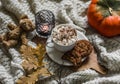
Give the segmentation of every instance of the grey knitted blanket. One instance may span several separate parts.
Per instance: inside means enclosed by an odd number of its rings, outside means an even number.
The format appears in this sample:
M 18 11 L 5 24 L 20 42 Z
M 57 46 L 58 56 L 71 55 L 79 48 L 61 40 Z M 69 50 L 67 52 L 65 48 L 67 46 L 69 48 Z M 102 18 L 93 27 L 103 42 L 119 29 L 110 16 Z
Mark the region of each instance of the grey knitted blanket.
M 44 84 L 120 84 L 120 36 L 112 38 L 107 38 L 100 35 L 90 27 L 87 23 L 86 10 L 90 3 L 90 0 L 0 0 L 0 34 L 4 33 L 4 32 L 8 31 L 6 25 L 10 22 L 14 22 L 12 23 L 18 24 L 19 17 L 23 14 L 27 14 L 32 21 L 35 22 L 34 17 L 37 12 L 43 9 L 47 9 L 52 11 L 55 15 L 57 24 L 67 23 L 71 24 L 75 26 L 79 29 L 79 31 L 83 32 L 90 41 L 91 42 L 92 42 L 96 49 L 99 57 L 99 62 L 108 69 L 108 74 L 104 75 L 101 75 L 95 71 L 90 69 L 84 71 L 74 72 L 74 73 L 68 68 L 64 66 L 59 65 L 55 63 L 47 56 L 45 56 L 45 61 L 49 62 L 48 63 L 48 69 L 56 74 L 57 77 L 52 77 L 41 80 L 40 80 L 39 84 L 43 83 Z M 3 84 L 15 84 L 15 82 L 18 78 L 24 74 L 24 71 L 21 65 L 22 61 L 20 53 L 15 49 L 13 48 L 9 49 L 10 54 L 6 54 L 8 53 L 4 51 L 4 46 L 3 48 L 1 44 L 0 53 L 0 82 Z

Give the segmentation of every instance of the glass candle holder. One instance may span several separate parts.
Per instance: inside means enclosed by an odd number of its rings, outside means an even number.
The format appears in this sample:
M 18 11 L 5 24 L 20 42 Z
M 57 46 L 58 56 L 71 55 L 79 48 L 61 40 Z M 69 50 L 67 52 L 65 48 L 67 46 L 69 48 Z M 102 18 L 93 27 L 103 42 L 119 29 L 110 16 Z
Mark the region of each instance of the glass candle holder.
M 51 34 L 52 29 L 55 27 L 55 17 L 53 13 L 49 10 L 43 10 L 39 11 L 37 14 L 36 12 L 35 18 L 36 30 L 36 34 L 40 37 L 44 38 L 48 38 Z

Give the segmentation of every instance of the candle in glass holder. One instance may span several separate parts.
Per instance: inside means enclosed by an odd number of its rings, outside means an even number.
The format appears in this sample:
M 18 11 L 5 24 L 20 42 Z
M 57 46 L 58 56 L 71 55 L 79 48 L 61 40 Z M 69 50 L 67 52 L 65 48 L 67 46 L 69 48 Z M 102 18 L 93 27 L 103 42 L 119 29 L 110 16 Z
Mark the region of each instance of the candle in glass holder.
M 49 10 L 43 10 L 39 11 L 37 14 L 36 12 L 35 19 L 36 29 L 36 33 L 39 37 L 48 38 L 51 34 L 52 29 L 55 27 L 55 17 L 53 13 Z

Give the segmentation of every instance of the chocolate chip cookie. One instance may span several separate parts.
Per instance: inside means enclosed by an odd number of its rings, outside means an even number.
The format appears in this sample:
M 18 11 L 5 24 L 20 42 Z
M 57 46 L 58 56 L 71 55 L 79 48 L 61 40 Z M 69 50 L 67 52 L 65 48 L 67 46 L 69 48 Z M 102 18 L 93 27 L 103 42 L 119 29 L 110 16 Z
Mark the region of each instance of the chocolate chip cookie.
M 65 53 L 62 57 L 62 59 L 67 60 L 73 63 L 75 65 L 73 66 L 77 66 L 81 65 L 82 61 L 82 59 L 83 59 L 89 56 L 89 55 L 92 51 L 93 48 L 91 43 L 89 41 L 85 40 L 78 40 L 75 45 L 73 49 L 72 50 Z

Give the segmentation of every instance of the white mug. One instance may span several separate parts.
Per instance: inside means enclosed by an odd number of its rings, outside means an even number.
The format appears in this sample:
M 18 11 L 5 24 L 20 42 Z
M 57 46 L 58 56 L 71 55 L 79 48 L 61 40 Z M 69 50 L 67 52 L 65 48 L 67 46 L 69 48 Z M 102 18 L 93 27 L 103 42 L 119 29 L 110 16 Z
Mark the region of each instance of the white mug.
M 57 48 L 58 51 L 65 52 L 69 51 L 75 46 L 75 42 L 72 43 L 68 45 L 61 45 L 54 41 L 53 40 L 52 33 L 51 35 L 51 41 L 53 44 L 56 50 Z M 61 26 L 68 26 L 72 28 L 73 27 L 69 24 L 62 24 L 57 26 L 53 29 L 53 30 L 60 27 Z M 75 31 L 77 32 L 76 29 Z M 53 31 L 52 32 L 53 34 Z

